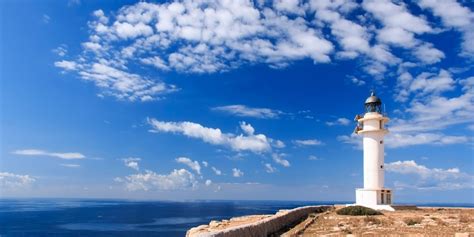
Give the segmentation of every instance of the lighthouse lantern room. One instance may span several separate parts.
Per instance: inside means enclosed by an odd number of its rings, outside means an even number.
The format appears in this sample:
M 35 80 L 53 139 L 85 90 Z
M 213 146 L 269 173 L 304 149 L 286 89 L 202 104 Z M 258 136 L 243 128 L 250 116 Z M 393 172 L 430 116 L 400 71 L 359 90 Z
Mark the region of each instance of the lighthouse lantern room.
M 384 137 L 388 132 L 384 125 L 390 120 L 382 113 L 382 101 L 372 92 L 365 102 L 365 113 L 363 116 L 357 115 L 355 119 L 358 123 L 354 133 L 363 136 L 363 165 L 364 187 L 362 188 L 356 189 L 356 205 L 366 206 L 367 207 L 380 210 L 394 210 L 391 206 L 393 199 L 393 191 L 384 187 Z

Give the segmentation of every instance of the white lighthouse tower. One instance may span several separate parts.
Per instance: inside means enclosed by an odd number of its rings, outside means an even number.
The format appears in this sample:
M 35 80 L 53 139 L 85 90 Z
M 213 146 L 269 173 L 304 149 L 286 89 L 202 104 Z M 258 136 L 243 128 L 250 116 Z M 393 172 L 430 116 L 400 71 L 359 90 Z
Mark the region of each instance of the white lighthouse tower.
M 382 103 L 380 99 L 372 92 L 365 102 L 365 113 L 363 117 L 357 114 L 356 119 L 358 123 L 355 132 L 363 137 L 363 157 L 364 187 L 362 188 L 356 189 L 356 205 L 366 206 L 367 207 L 380 210 L 394 210 L 391 206 L 393 198 L 393 193 L 391 190 L 384 187 L 384 137 L 388 132 L 384 125 L 390 120 L 382 114 L 381 107 Z

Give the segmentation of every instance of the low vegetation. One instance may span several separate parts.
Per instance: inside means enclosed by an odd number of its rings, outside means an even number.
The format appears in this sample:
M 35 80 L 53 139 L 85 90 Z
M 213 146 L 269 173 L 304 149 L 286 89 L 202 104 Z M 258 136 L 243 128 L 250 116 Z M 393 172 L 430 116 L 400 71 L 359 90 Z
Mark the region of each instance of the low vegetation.
M 361 206 L 349 206 L 340 209 L 336 211 L 337 214 L 342 215 L 361 216 L 377 215 L 381 215 L 382 213 L 373 209 Z
M 422 218 L 418 217 L 416 218 L 408 218 L 404 219 L 405 224 L 409 226 L 415 225 L 416 224 L 420 224 L 422 222 Z
M 381 224 L 381 221 L 377 218 L 371 216 L 367 216 L 364 218 L 364 222 L 369 224 L 373 224 L 377 225 Z

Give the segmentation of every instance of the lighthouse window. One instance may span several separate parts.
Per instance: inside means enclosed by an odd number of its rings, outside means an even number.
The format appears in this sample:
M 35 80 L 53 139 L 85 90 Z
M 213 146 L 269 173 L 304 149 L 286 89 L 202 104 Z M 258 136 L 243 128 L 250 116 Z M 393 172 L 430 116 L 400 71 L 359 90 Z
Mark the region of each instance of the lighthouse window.
M 382 141 L 381 139 L 380 144 L 383 144 L 383 140 Z
M 380 168 L 383 169 L 383 165 L 381 165 Z
M 384 193 L 381 193 L 381 204 L 384 204 Z

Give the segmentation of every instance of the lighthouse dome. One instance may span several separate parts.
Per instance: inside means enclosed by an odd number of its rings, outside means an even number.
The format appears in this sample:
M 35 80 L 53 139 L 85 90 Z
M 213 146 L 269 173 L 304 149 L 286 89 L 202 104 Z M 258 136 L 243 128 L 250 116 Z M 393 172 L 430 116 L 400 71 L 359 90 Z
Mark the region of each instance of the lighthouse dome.
M 370 96 L 366 99 L 365 104 L 365 109 L 366 113 L 370 113 L 375 112 L 381 113 L 381 107 L 382 103 L 380 98 L 377 97 L 373 91 L 372 91 Z
M 366 99 L 365 104 L 373 103 L 377 104 L 381 104 L 382 103 L 380 98 L 377 97 L 374 92 L 371 92 L 371 95 Z

